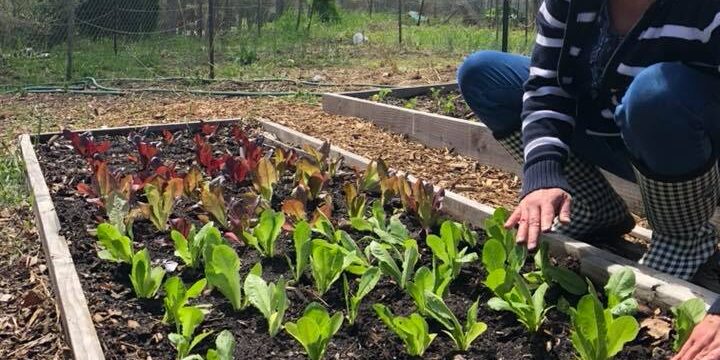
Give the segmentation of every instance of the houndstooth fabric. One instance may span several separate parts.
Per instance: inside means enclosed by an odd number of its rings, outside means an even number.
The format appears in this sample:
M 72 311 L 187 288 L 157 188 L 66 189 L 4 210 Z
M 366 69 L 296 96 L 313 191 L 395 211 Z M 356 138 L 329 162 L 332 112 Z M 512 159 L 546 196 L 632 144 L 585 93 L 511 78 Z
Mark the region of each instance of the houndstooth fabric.
M 691 278 L 702 264 L 706 262 L 714 253 L 717 242 L 717 230 L 709 221 L 718 202 L 720 179 L 717 164 L 706 173 L 692 180 L 683 182 L 664 182 L 653 180 L 636 171 L 637 176 L 642 195 L 647 216 L 653 230 L 652 242 L 649 250 L 639 263 L 686 280 Z
M 632 218 L 623 200 L 617 194 L 597 168 L 570 154 L 565 167 L 566 177 L 572 189 L 573 201 L 571 211 L 571 223 L 566 225 L 556 222 L 552 230 L 567 236 L 578 239 L 584 239 L 607 229 L 626 223 L 632 224 Z M 522 164 L 524 160 L 522 142 L 520 132 L 516 132 L 505 138 L 498 140 L 505 150 L 517 161 Z

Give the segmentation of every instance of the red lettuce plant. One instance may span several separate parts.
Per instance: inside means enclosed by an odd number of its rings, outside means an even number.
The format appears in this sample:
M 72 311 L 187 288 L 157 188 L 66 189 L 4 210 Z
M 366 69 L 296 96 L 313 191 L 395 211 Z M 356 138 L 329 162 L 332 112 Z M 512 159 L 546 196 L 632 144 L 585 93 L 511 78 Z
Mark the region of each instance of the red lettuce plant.
M 95 142 L 93 136 L 88 133 L 81 134 L 65 129 L 63 131 L 63 135 L 66 139 L 70 140 L 73 147 L 77 153 L 84 157 L 87 161 L 91 162 L 93 160 L 98 159 L 99 155 L 108 151 L 110 147 L 110 142 L 106 140 L 101 142 Z
M 216 176 L 218 172 L 224 168 L 226 162 L 230 155 L 224 155 L 216 158 L 213 154 L 212 146 L 200 134 L 196 134 L 194 138 L 194 142 L 196 146 L 196 155 L 198 163 L 203 167 L 208 175 L 212 177 Z

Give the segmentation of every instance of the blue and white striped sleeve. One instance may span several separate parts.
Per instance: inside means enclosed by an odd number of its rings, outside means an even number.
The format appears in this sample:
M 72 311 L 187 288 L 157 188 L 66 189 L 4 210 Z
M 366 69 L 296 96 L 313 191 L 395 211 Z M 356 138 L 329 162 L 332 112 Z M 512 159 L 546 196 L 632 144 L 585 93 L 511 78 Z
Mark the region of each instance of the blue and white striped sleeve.
M 530 76 L 524 87 L 522 121 L 522 132 L 525 159 L 522 197 L 536 190 L 548 188 L 562 188 L 570 193 L 570 187 L 566 180 L 562 169 L 569 152 L 569 140 L 573 132 L 575 123 L 576 99 L 560 87 L 557 69 L 565 34 L 566 20 L 569 9 L 569 0 L 545 0 L 541 6 L 537 18 L 538 32 L 531 60 Z

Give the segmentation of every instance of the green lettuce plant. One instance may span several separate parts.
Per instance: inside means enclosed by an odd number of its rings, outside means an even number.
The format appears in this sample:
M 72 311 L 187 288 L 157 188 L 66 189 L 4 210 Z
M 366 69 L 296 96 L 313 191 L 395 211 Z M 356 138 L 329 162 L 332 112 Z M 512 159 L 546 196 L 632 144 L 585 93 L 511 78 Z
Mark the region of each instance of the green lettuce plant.
M 186 288 L 180 277 L 175 276 L 167 279 L 164 284 L 165 296 L 163 301 L 165 312 L 163 318 L 163 323 L 173 323 L 177 320 L 178 311 L 187 305 L 188 301 L 199 296 L 205 288 L 207 284 L 207 280 L 203 278 L 194 283 L 190 288 Z
M 165 274 L 165 270 L 160 266 L 152 267 L 149 255 L 147 249 L 144 249 L 134 254 L 132 258 L 132 265 L 130 278 L 134 291 L 139 298 L 153 298 L 156 294 L 162 283 L 163 278 Z
M 108 223 L 103 223 L 98 226 L 96 232 L 100 250 L 98 251 L 98 255 L 101 259 L 119 263 L 123 263 L 132 264 L 133 254 L 132 242 L 130 238 L 124 235 L 114 226 Z
M 410 239 L 410 234 L 406 227 L 400 220 L 400 214 L 390 217 L 388 222 L 382 203 L 379 200 L 372 203 L 371 211 L 372 216 L 366 219 L 359 217 L 351 218 L 351 223 L 354 229 L 359 231 L 372 232 L 380 240 L 386 243 L 397 246 L 402 246 L 405 240 Z
M 313 277 L 317 291 L 321 295 L 325 294 L 332 284 L 339 279 L 340 275 L 358 258 L 354 252 L 350 253 L 347 252 L 337 244 L 333 244 L 321 239 L 316 239 L 312 241 L 311 259 L 310 263 Z
M 530 332 L 536 333 L 546 318 L 546 314 L 551 308 L 546 306 L 544 297 L 549 287 L 547 283 L 541 284 L 532 294 L 524 278 L 520 275 L 514 273 L 514 286 L 506 293 L 500 297 L 494 297 L 488 301 L 489 307 L 497 311 L 508 311 L 515 314 L 519 322 L 523 324 Z
M 311 231 L 309 224 L 305 221 L 301 221 L 295 225 L 293 236 L 293 242 L 295 250 L 295 264 L 290 266 L 293 268 L 295 282 L 299 282 L 301 277 L 308 265 L 312 248 Z
M 214 222 L 209 222 L 203 226 L 200 230 L 196 232 L 195 227 L 191 226 L 186 239 L 184 235 L 175 229 L 171 233 L 171 239 L 173 240 L 175 247 L 174 255 L 180 258 L 188 267 L 197 268 L 200 263 L 200 259 L 207 244 L 222 244 L 222 236 L 219 230 L 214 227 Z
M 410 239 L 404 242 L 404 252 L 402 257 L 395 247 L 387 244 L 382 244 L 375 241 L 371 242 L 366 249 L 377 261 L 382 273 L 392 278 L 397 283 L 400 288 L 405 289 L 414 272 L 419 256 L 417 241 Z M 396 259 L 402 259 L 399 265 Z
M 412 356 L 422 356 L 435 338 L 437 334 L 430 334 L 428 325 L 426 321 L 421 315 L 414 313 L 408 317 L 398 316 L 394 316 L 389 308 L 381 304 L 374 304 L 373 308 L 384 324 L 402 340 L 408 354 Z
M 436 273 L 424 266 L 416 271 L 413 281 L 408 281 L 406 289 L 407 291 L 415 303 L 419 313 L 424 315 L 427 314 L 427 310 L 425 292 L 431 292 L 443 298 L 449 285 L 452 280 L 451 271 L 446 271 L 443 273 Z
M 243 299 L 241 289 L 240 275 L 239 272 L 241 264 L 238 256 L 234 249 L 224 244 L 210 246 L 206 252 L 205 263 L 205 275 L 209 284 L 216 288 L 228 299 L 235 310 L 239 310 L 243 308 Z
M 205 315 L 203 311 L 196 307 L 184 307 L 178 310 L 177 319 L 177 333 L 169 333 L 168 338 L 177 351 L 176 360 L 183 360 L 187 358 L 190 353 L 195 347 L 212 333 L 212 331 L 206 331 L 195 336 L 195 331 L 200 324 L 204 321 Z
M 365 272 L 360 279 L 357 291 L 355 294 L 351 294 L 349 284 L 346 275 L 343 279 L 343 286 L 345 298 L 347 314 L 346 316 L 350 325 L 354 324 L 358 314 L 360 304 L 363 298 L 369 294 L 374 289 L 381 277 L 381 271 L 376 267 L 372 267 Z
M 296 323 L 290 322 L 286 323 L 285 330 L 299 342 L 305 349 L 308 355 L 311 360 L 317 360 L 321 359 L 330 340 L 338 331 L 342 325 L 343 321 L 343 316 L 341 312 L 336 312 L 331 318 L 326 309 L 317 303 L 311 303 L 305 310 L 303 315 Z
M 281 212 L 276 212 L 271 209 L 266 209 L 261 214 L 258 223 L 252 233 L 244 232 L 244 237 L 248 244 L 254 246 L 264 257 L 275 257 L 276 248 L 276 242 L 282 230 L 282 227 L 285 222 L 285 215 Z
M 461 228 L 451 221 L 445 221 L 441 226 L 440 237 L 433 234 L 428 235 L 426 240 L 427 244 L 432 250 L 434 258 L 440 261 L 442 264 L 438 266 L 439 272 L 443 272 L 447 269 L 451 269 L 452 278 L 456 278 L 459 274 L 463 264 L 470 263 L 479 259 L 477 253 L 468 253 L 468 248 L 466 247 L 460 250 L 458 248 L 462 239 L 462 233 Z
M 449 336 L 454 342 L 457 350 L 462 351 L 467 351 L 474 340 L 481 335 L 487 330 L 487 326 L 484 322 L 477 322 L 478 301 L 474 302 L 468 310 L 465 326 L 462 325 L 452 311 L 448 308 L 443 299 L 431 292 L 425 292 L 428 314 L 442 325 L 446 329 L 442 331 Z
M 673 341 L 673 349 L 676 353 L 681 349 L 691 334 L 696 325 L 706 316 L 706 303 L 701 299 L 697 298 L 693 298 L 682 303 L 670 309 L 673 315 L 673 327 L 675 330 L 675 335 Z
M 246 278 L 244 284 L 244 291 L 249 303 L 259 310 L 267 320 L 270 337 L 273 337 L 281 330 L 285 312 L 288 307 L 288 302 L 285 287 L 285 281 L 282 277 L 275 283 L 267 283 L 261 276 L 251 273 Z M 259 262 L 256 266 L 260 266 Z

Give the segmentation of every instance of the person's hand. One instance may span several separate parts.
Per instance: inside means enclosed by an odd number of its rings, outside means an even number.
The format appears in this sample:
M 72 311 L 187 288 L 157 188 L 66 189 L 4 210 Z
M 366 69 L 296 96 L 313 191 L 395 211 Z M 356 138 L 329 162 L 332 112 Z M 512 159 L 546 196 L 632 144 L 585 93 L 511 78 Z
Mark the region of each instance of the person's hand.
M 525 196 L 509 218 L 505 225 L 506 229 L 518 226 L 517 239 L 517 243 L 527 243 L 528 250 L 533 250 L 537 245 L 541 233 L 550 231 L 556 216 L 559 216 L 560 223 L 569 223 L 570 219 L 571 202 L 572 202 L 571 196 L 564 190 L 557 188 L 545 189 L 537 190 Z
M 690 336 L 680 351 L 672 360 L 720 360 L 720 315 L 711 315 L 706 316 L 694 329 Z

